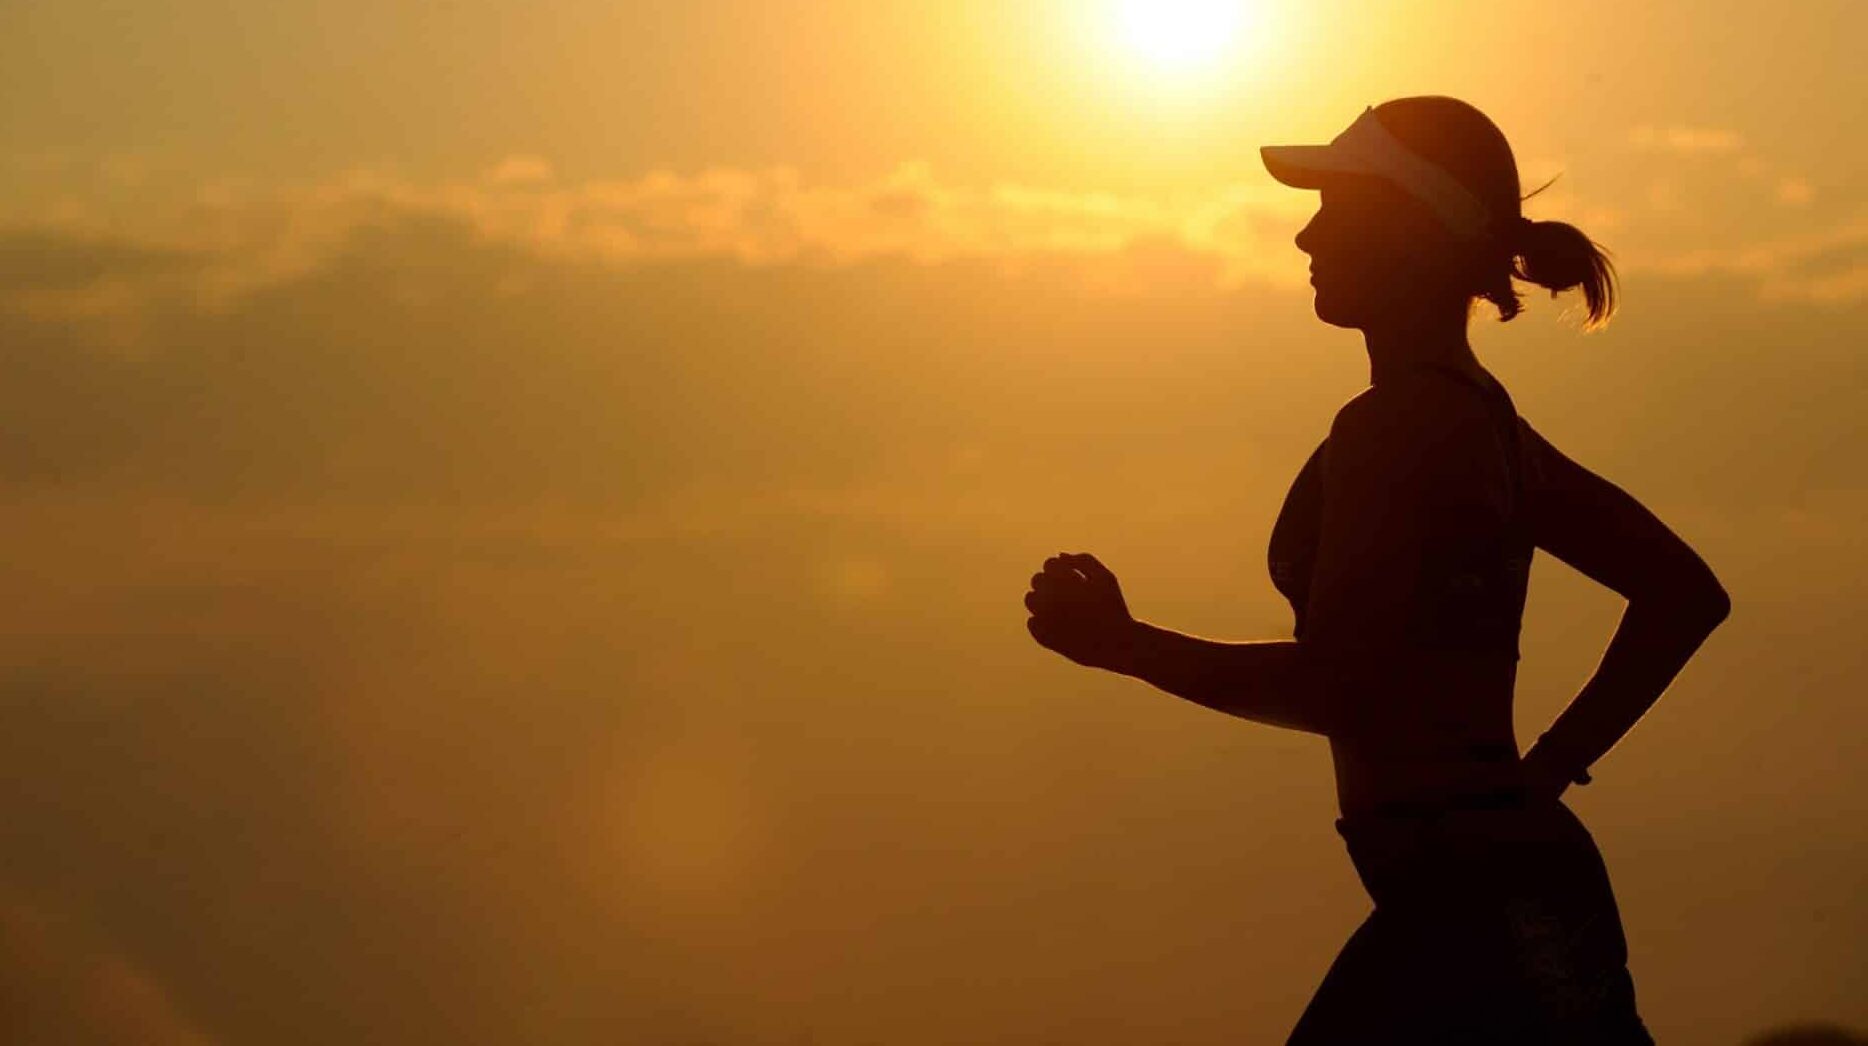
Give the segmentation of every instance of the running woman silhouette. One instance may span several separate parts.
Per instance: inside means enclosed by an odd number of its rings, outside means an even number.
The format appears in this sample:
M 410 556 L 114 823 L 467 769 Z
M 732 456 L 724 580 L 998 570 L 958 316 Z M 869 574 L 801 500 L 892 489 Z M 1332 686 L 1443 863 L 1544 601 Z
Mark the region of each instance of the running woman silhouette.
M 1467 343 L 1467 319 L 1482 298 L 1509 320 L 1522 309 L 1514 278 L 1557 292 L 1580 287 L 1590 330 L 1606 322 L 1616 307 L 1616 274 L 1603 250 L 1570 224 L 1525 219 L 1516 162 L 1503 133 L 1475 107 L 1445 96 L 1415 96 L 1370 107 L 1328 145 L 1264 146 L 1261 158 L 1279 182 L 1320 192 L 1320 208 L 1294 241 L 1311 259 L 1315 314 L 1326 323 L 1363 331 L 1372 383 L 1343 405 L 1290 488 L 1269 542 L 1269 575 L 1295 611 L 1292 641 L 1216 642 L 1133 619 L 1112 571 L 1086 552 L 1048 558 L 1025 594 L 1028 631 L 1042 645 L 1078 663 L 1133 676 L 1175 695 L 1245 719 L 1327 736 L 1332 753 L 1343 840 L 1374 909 L 1345 945 L 1290 1034 L 1289 1044 L 1436 1043 L 1652 1043 L 1638 1015 L 1619 913 L 1595 842 L 1561 799 L 1653 704 L 1731 607 L 1725 591 L 1701 557 L 1628 493 L 1562 454 L 1527 424 Z M 1593 675 L 1549 728 L 1520 756 L 1511 716 L 1521 618 L 1533 549 L 1541 549 L 1626 598 L 1626 609 Z

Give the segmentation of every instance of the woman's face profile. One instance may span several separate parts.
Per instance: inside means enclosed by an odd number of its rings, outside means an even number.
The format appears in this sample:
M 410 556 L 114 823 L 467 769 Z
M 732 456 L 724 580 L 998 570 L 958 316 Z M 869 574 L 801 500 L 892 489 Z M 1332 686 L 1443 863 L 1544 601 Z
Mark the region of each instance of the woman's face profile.
M 1363 328 L 1383 317 L 1421 308 L 1427 299 L 1439 298 L 1449 243 L 1447 234 L 1424 205 L 1380 178 L 1342 175 L 1320 189 L 1320 208 L 1295 238 L 1296 245 L 1310 256 L 1315 312 L 1325 323 L 1348 328 Z

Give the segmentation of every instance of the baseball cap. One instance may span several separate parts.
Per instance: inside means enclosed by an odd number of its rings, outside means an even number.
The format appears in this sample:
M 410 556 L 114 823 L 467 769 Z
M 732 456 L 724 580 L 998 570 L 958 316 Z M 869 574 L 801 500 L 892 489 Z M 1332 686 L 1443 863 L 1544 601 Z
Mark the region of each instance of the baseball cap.
M 1326 145 L 1270 145 L 1260 147 L 1262 160 L 1274 179 L 1296 188 L 1318 189 L 1334 174 L 1355 174 L 1380 177 L 1425 203 L 1448 229 L 1461 238 L 1485 237 L 1492 218 L 1486 205 L 1445 169 L 1408 149 L 1382 125 L 1372 106 Z

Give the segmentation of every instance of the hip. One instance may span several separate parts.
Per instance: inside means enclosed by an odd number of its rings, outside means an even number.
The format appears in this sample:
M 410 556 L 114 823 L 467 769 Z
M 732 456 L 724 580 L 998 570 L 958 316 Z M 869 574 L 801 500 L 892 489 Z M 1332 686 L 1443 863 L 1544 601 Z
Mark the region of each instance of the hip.
M 1392 803 L 1340 817 L 1336 824 L 1363 884 L 1376 904 L 1407 905 L 1496 898 L 1525 892 L 1556 893 L 1612 904 L 1606 868 L 1593 836 L 1561 800 L 1531 798 L 1515 785 L 1443 800 L 1419 803 Z
M 1520 792 L 1505 792 L 1422 809 L 1353 815 L 1337 822 L 1358 874 L 1376 906 L 1350 949 L 1334 995 L 1342 999 L 1379 996 L 1378 985 L 1406 984 L 1403 994 L 1445 1018 L 1458 1014 L 1489 1027 L 1523 1027 L 1524 1033 L 1477 1041 L 1543 1042 L 1541 1035 L 1571 1028 L 1577 1035 L 1554 1035 L 1549 1041 L 1650 1042 L 1638 1021 L 1621 920 L 1598 847 L 1582 823 L 1559 800 L 1526 800 Z M 1322 1010 L 1356 1008 L 1324 1004 Z

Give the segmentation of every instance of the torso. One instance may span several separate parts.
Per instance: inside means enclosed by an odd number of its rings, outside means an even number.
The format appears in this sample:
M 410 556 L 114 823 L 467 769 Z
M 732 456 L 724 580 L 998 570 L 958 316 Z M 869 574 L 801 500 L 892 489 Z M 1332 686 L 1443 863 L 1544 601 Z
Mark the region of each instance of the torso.
M 1489 478 L 1509 488 L 1500 517 L 1480 522 L 1480 537 L 1453 562 L 1429 565 L 1406 635 L 1396 639 L 1381 658 L 1361 662 L 1346 674 L 1340 697 L 1347 718 L 1331 737 L 1339 800 L 1346 814 L 1397 804 L 1420 804 L 1518 786 L 1520 780 L 1512 711 L 1520 623 L 1532 550 L 1528 517 L 1529 490 L 1537 471 L 1530 460 L 1537 442 L 1497 382 L 1447 370 L 1444 375 L 1487 397 L 1502 449 L 1500 475 Z M 1293 606 L 1297 641 L 1304 644 L 1309 628 L 1307 606 L 1322 508 L 1321 483 L 1325 444 L 1319 444 L 1294 480 L 1273 530 L 1268 557 L 1273 583 Z

